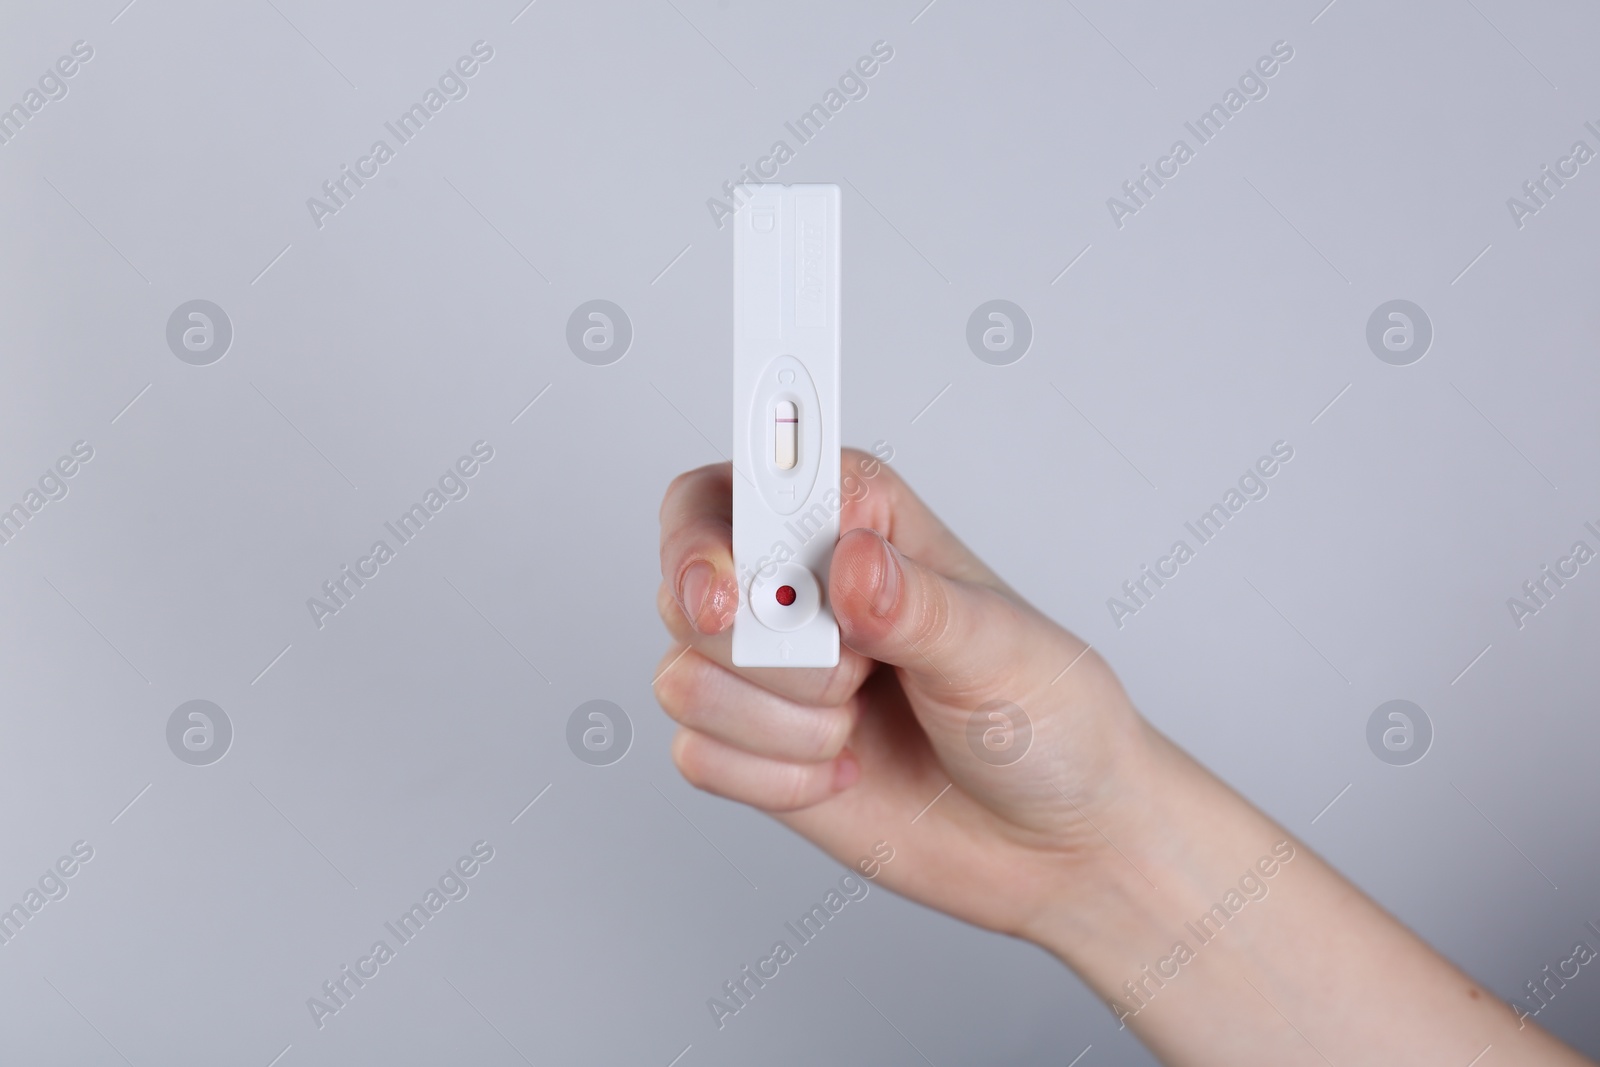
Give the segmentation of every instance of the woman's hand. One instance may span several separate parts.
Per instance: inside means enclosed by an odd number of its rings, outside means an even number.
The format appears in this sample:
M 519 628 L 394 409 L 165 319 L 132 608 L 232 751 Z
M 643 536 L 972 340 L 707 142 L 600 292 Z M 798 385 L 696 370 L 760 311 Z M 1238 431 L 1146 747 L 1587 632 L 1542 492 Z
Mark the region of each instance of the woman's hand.
M 1023 601 L 956 539 L 890 469 L 864 452 L 845 452 L 845 485 L 858 487 L 844 504 L 827 590 L 844 646 L 836 669 L 738 668 L 731 665 L 729 632 L 739 596 L 731 555 L 731 467 L 726 463 L 689 472 L 673 482 L 662 505 L 660 614 L 677 644 L 662 659 L 655 688 L 662 707 L 681 725 L 672 753 L 683 775 L 698 787 L 770 812 L 850 866 L 884 842 L 896 858 L 881 868 L 881 883 L 925 904 L 991 929 L 1026 937 L 1053 903 L 1064 876 L 1107 863 L 1107 833 L 1122 822 L 1115 802 L 1147 763 L 1147 735 L 1114 676 L 1099 655 Z
M 1166 1064 L 1237 1066 L 1505 1063 L 1568 1065 L 1588 1063 L 1489 995 L 1308 850 L 1140 719 L 1107 664 L 1084 643 L 1030 607 L 954 537 L 893 473 L 872 457 L 851 450 L 844 458 L 846 501 L 827 585 L 844 646 L 834 669 L 744 669 L 731 666 L 729 630 L 740 596 L 731 558 L 731 471 L 728 463 L 689 472 L 673 482 L 662 505 L 660 613 L 676 643 L 659 664 L 655 690 L 662 707 L 681 724 L 672 752 L 684 777 L 701 788 L 767 811 L 851 867 L 908 897 L 972 923 L 1038 942 L 1074 969 Z

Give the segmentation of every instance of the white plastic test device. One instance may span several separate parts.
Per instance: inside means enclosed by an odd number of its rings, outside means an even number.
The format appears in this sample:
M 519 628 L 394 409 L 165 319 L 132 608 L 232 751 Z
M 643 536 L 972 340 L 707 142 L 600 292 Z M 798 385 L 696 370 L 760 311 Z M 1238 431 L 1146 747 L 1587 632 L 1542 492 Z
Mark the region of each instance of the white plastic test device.
M 750 196 L 735 214 L 734 269 L 733 553 L 741 591 L 732 633 L 732 661 L 740 667 L 828 667 L 838 664 L 840 635 L 827 598 L 829 563 L 840 532 L 840 189 L 832 184 L 747 185 Z

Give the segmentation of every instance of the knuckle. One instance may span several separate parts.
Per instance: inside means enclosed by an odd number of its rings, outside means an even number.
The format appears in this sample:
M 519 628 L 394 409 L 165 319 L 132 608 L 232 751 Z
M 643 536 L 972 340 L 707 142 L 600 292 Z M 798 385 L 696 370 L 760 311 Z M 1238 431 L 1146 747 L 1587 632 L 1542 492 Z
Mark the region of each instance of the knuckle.
M 663 531 L 660 553 L 660 562 L 663 579 L 675 591 L 685 569 L 697 559 L 715 563 L 721 558 L 731 553 L 731 528 L 726 521 L 712 516 L 702 516 L 689 521 L 670 531 Z
M 699 659 L 698 655 L 692 652 L 673 653 L 680 658 L 676 662 L 664 656 L 662 666 L 653 684 L 654 693 L 660 706 L 674 721 L 683 722 L 690 714 L 688 709 L 695 704 L 700 686 L 700 679 L 695 661 Z
M 700 757 L 703 752 L 698 736 L 686 727 L 680 727 L 671 745 L 671 754 L 674 764 L 683 778 L 692 786 L 703 791 L 711 792 L 705 764 Z
M 675 589 L 690 548 L 687 528 L 681 526 L 671 529 L 663 529 L 660 550 L 660 565 L 664 583 Z
M 816 802 L 816 780 L 813 768 L 791 764 L 785 764 L 781 773 L 772 781 L 770 798 L 762 806 L 765 810 L 775 812 L 791 812 L 808 807 Z
M 660 511 L 660 518 L 665 519 L 669 509 L 674 500 L 681 495 L 700 474 L 700 469 L 694 469 L 679 473 L 670 481 L 664 494 Z
M 731 477 L 731 464 L 725 463 L 710 464 L 682 472 L 675 476 L 669 484 L 664 494 L 659 514 L 664 519 L 679 497 L 696 489 L 700 483 L 714 484 L 716 480 Z
M 667 497 L 675 496 L 683 487 L 695 474 L 695 470 L 683 471 L 674 476 L 670 482 L 664 495 Z
M 908 628 L 911 639 L 915 646 L 926 655 L 945 651 L 951 641 L 953 613 L 949 590 L 943 581 L 929 579 L 924 573 L 918 582 L 918 592 Z
M 854 725 L 854 715 L 849 706 L 815 711 L 810 715 L 807 734 L 803 739 L 804 760 L 816 761 L 830 760 L 838 755 L 851 735 Z
M 840 662 L 832 668 L 828 668 L 815 693 L 815 702 L 823 707 L 830 708 L 844 704 L 855 692 L 859 684 L 856 668 L 841 657 Z

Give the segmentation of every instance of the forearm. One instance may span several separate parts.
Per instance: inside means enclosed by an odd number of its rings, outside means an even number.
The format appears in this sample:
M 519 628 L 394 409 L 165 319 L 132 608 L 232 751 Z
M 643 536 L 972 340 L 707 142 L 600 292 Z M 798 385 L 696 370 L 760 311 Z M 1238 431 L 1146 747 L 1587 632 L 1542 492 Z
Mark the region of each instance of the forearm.
M 1040 920 L 1036 939 L 1081 975 L 1164 1062 L 1175 1065 L 1440 1064 L 1464 1067 L 1491 1045 L 1521 1065 L 1587 1063 L 1456 969 L 1299 842 L 1152 730 L 1147 752 L 1131 775 L 1138 786 L 1116 802 L 1100 828 L 1112 846 L 1086 876 L 1080 870 L 1061 891 L 1062 906 Z

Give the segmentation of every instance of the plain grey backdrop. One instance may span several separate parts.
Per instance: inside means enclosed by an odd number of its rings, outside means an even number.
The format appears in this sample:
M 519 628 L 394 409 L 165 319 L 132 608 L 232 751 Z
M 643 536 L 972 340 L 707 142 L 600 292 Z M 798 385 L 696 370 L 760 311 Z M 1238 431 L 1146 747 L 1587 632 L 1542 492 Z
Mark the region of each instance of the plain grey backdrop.
M 1011 3 L 484 0 L 447 4 L 73 0 L 0 9 L 0 126 L 0 505 L 17 505 L 0 551 L 0 906 L 22 905 L 0 948 L 0 1060 L 34 1064 L 1068 1064 L 1151 1063 L 1102 1003 L 1041 950 L 976 931 L 874 888 L 720 1030 L 705 1003 L 835 882 L 844 869 L 760 814 L 692 791 L 676 775 L 650 681 L 667 643 L 656 616 L 658 502 L 669 479 L 730 447 L 731 239 L 708 203 L 783 140 L 793 153 L 775 178 L 844 187 L 845 441 L 893 447 L 893 465 L 1004 579 L 1107 655 L 1148 717 L 1504 999 L 1569 955 L 1600 914 L 1596 828 L 1598 567 L 1583 566 L 1529 615 L 1507 605 L 1600 524 L 1596 428 L 1600 163 L 1573 160 L 1575 141 L 1600 150 L 1599 14 L 1590 4 L 1499 0 Z M 1117 620 L 1107 604 L 1279 440 L 1295 458 L 1135 615 Z M 309 1004 L 479 841 L 494 851 L 452 900 L 319 1027 Z M 316 620 L 306 602 L 361 557 L 479 441 L 494 454 L 336 613 Z M 1433 728 L 1425 759 L 1393 766 L 1368 747 L 1368 718 L 1390 699 L 1414 701 Z M 966 342 L 969 315 L 996 298 L 1016 303 L 1032 326 L 1031 346 L 1007 366 L 979 359 Z M 615 703 L 633 731 L 623 759 L 595 766 L 568 746 L 568 719 L 591 699 Z M 1368 318 L 1389 300 L 1413 301 L 1432 325 L 1425 356 L 1396 366 L 1368 345 Z M 1600 976 L 1584 969 L 1539 1017 L 1560 1035 L 1600 1054 Z M 623 309 L 632 343 L 605 366 L 573 354 L 567 320 L 591 299 Z M 1294 53 L 1205 145 L 1187 129 L 1281 41 Z M 1122 189 L 1183 139 L 1195 154 L 1138 205 Z M 220 360 L 182 304 L 220 308 L 233 334 Z M 184 715 L 169 744 L 168 720 L 192 699 L 221 708 L 233 736 Z M 323 189 L 345 166 L 377 172 L 332 202 Z M 420 101 L 428 121 L 403 144 L 386 127 Z M 879 41 L 893 51 L 868 79 L 840 82 Z M 786 126 L 820 103 L 828 120 L 804 145 Z M 487 58 L 424 98 L 478 41 Z M 178 311 L 201 356 L 167 342 Z M 394 158 L 361 164 L 381 138 Z

